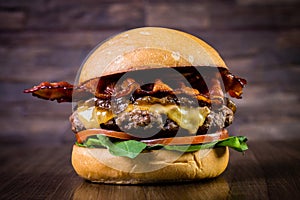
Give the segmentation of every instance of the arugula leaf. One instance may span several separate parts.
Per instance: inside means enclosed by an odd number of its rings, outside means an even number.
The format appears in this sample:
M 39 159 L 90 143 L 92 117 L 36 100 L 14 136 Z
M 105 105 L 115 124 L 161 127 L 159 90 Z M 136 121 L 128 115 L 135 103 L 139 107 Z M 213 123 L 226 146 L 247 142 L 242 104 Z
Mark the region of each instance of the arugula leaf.
M 140 142 L 133 140 L 129 140 L 127 141 L 117 142 L 112 146 L 110 146 L 109 150 L 112 155 L 121 156 L 125 156 L 130 158 L 134 158 L 144 150 L 147 146 L 145 143 Z
M 244 136 L 232 136 L 228 138 L 221 140 L 213 142 L 201 144 L 193 145 L 163 145 L 147 146 L 147 144 L 138 141 L 132 140 L 121 141 L 113 142 L 107 137 L 103 135 L 96 135 L 96 137 L 89 137 L 83 144 L 76 143 L 76 145 L 83 147 L 92 148 L 96 148 L 103 147 L 107 148 L 112 155 L 118 156 L 122 156 L 132 158 L 134 158 L 140 154 L 144 150 L 158 149 L 163 148 L 167 150 L 170 150 L 184 152 L 192 152 L 197 151 L 203 149 L 213 148 L 214 147 L 227 146 L 237 151 L 242 152 L 248 149 L 247 143 L 247 138 Z
M 218 141 L 207 143 L 195 145 L 165 145 L 164 148 L 168 150 L 173 150 L 183 152 L 192 152 L 197 151 L 201 149 L 205 149 L 212 148 L 219 142 Z
M 111 142 L 109 138 L 103 135 L 97 135 L 96 134 L 97 138 L 88 138 L 88 140 L 82 144 L 84 147 L 93 148 L 102 147 L 106 147 L 112 155 L 119 156 L 123 156 L 131 158 L 134 158 L 144 150 L 147 146 L 145 143 L 139 142 L 134 140 L 130 140 L 117 142 Z
M 246 143 L 247 139 L 245 136 L 232 136 L 225 139 L 213 142 L 201 144 L 193 145 L 167 145 L 163 146 L 163 145 L 160 146 L 168 150 L 173 150 L 183 152 L 190 152 L 197 151 L 202 149 L 206 149 L 216 147 L 227 146 L 237 151 L 242 152 L 248 149 L 248 147 Z
M 233 137 L 230 137 L 226 139 L 222 140 L 217 143 L 217 146 L 226 146 L 230 147 L 235 150 L 241 152 L 242 152 L 248 149 L 248 147 L 246 143 L 248 139 L 244 136 L 237 136 Z

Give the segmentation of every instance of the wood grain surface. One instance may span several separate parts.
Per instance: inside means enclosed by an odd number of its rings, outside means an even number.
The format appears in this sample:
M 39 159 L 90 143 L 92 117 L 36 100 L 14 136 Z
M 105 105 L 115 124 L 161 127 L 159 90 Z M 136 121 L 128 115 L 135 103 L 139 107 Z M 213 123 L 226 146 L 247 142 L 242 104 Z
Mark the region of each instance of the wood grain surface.
M 95 184 L 86 181 L 77 176 L 73 170 L 70 162 L 71 148 L 71 144 L 58 145 L 52 146 L 0 146 L 0 172 L 1 176 L 0 183 L 0 199 L 107 199 L 126 199 L 130 200 L 135 199 L 153 199 L 157 200 L 170 199 L 176 200 L 189 199 L 296 199 L 300 194 L 300 175 L 299 154 L 300 148 L 299 144 L 300 140 L 275 142 L 265 141 L 249 143 L 250 149 L 244 155 L 235 151 L 231 151 L 230 163 L 226 171 L 220 176 L 216 178 L 197 182 L 147 185 L 115 185 Z

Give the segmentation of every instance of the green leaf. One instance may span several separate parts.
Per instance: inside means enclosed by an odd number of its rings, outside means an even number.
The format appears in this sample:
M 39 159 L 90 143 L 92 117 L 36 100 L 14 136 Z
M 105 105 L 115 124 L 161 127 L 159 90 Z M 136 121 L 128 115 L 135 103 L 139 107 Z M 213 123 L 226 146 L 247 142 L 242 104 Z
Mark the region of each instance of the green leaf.
M 183 152 L 192 152 L 197 151 L 201 149 L 205 149 L 212 148 L 216 145 L 217 141 L 216 142 L 212 142 L 203 144 L 193 145 L 167 145 L 163 147 L 168 150 L 173 150 Z
M 162 145 L 148 146 L 144 143 L 138 141 L 132 140 L 120 141 L 116 141 L 112 142 L 109 138 L 103 135 L 96 135 L 96 137 L 89 137 L 83 144 L 78 143 L 75 144 L 82 147 L 93 148 L 103 148 L 103 147 L 107 148 L 112 155 L 118 156 L 122 156 L 132 158 L 134 158 L 139 155 L 142 151 L 146 149 L 151 150 L 164 148 L 164 149 L 168 150 L 184 152 L 193 152 L 198 150 L 211 148 L 223 146 L 227 146 L 237 151 L 242 152 L 248 149 L 247 143 L 247 138 L 243 136 L 234 136 L 218 141 L 208 143 L 193 145 Z
M 242 152 L 248 149 L 248 147 L 246 143 L 247 139 L 246 137 L 242 136 L 233 136 L 222 140 L 208 143 L 193 145 L 167 145 L 163 146 L 163 145 L 160 146 L 168 150 L 173 150 L 183 152 L 190 152 L 197 151 L 203 149 L 213 148 L 214 147 L 227 146 L 237 151 Z
M 76 145 L 80 147 L 87 147 L 85 144 L 77 142 L 75 142 L 75 146 Z
M 224 140 L 219 141 L 217 144 L 217 146 L 227 146 L 232 148 L 237 151 L 242 152 L 248 149 L 248 147 L 246 143 L 247 142 L 247 138 L 244 136 L 237 136 L 233 137 L 230 137 Z
M 112 155 L 118 156 L 122 156 L 132 158 L 134 158 L 140 154 L 147 146 L 145 143 L 140 142 L 133 140 L 122 141 L 116 142 L 111 142 L 111 140 L 107 137 L 103 135 L 96 135 L 96 138 L 92 137 L 88 138 L 84 143 L 79 145 L 80 146 L 91 148 L 106 147 Z
M 133 140 L 129 140 L 127 141 L 117 142 L 113 145 L 108 148 L 111 154 L 117 156 L 123 156 L 131 158 L 134 158 L 140 154 L 147 146 L 145 143 L 140 142 Z

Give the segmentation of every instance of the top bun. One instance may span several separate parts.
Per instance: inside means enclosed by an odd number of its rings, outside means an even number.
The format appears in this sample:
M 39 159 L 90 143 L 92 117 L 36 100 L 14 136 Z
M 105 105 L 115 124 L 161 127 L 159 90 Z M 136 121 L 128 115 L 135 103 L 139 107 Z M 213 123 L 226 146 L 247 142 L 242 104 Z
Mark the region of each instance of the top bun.
M 228 68 L 216 50 L 202 40 L 190 34 L 171 29 L 155 27 L 145 27 L 126 31 L 106 40 L 95 48 L 86 59 L 82 66 L 78 81 L 80 83 L 94 78 L 121 72 L 133 71 L 142 69 L 168 67 L 189 66 L 207 66 Z

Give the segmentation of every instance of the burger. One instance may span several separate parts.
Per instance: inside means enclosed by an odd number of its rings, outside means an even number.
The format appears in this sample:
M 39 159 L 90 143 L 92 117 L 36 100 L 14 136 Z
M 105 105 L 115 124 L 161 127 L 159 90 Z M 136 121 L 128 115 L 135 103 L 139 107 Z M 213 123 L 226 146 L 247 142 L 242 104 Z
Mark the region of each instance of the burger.
M 248 149 L 245 136 L 230 136 L 225 128 L 232 124 L 236 108 L 232 98 L 241 99 L 246 80 L 233 75 L 215 49 L 200 39 L 190 34 L 177 30 L 155 27 L 144 27 L 123 32 L 108 39 L 100 44 L 89 54 L 79 70 L 74 84 L 63 82 L 45 82 L 24 91 L 40 98 L 62 102 L 73 102 L 73 110 L 70 120 L 76 140 L 72 150 L 72 164 L 77 174 L 90 182 L 121 184 L 137 184 L 161 182 L 169 182 L 192 181 L 216 177 L 225 171 L 229 160 L 229 148 L 242 152 Z

